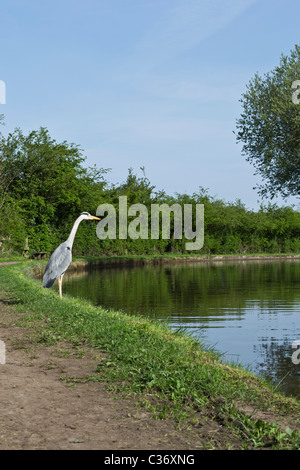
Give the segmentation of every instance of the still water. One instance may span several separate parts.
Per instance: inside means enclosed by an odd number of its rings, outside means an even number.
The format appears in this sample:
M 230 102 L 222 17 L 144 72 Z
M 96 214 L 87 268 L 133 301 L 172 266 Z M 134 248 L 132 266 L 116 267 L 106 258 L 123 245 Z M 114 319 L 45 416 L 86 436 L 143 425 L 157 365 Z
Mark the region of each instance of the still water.
M 172 328 L 184 328 L 208 347 L 212 347 L 222 353 L 224 360 L 241 364 L 255 373 L 270 378 L 284 393 L 300 398 L 300 364 L 294 364 L 292 360 L 293 352 L 300 359 L 296 349 L 291 347 L 293 342 L 300 339 L 299 331 L 300 321 L 300 261 L 292 260 L 283 261 L 255 261 L 173 264 L 137 266 L 103 267 L 64 276 L 63 291 L 73 296 L 83 297 L 107 309 L 113 308 L 131 314 L 139 314 L 162 321 L 167 321 Z

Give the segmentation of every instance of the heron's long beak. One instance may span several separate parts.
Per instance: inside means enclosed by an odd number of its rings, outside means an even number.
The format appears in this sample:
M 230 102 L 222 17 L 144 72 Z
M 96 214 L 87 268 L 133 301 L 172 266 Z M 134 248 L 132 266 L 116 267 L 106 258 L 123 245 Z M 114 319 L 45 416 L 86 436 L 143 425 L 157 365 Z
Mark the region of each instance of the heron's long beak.
M 100 218 L 93 216 L 90 215 L 91 218 L 97 220 L 102 220 Z

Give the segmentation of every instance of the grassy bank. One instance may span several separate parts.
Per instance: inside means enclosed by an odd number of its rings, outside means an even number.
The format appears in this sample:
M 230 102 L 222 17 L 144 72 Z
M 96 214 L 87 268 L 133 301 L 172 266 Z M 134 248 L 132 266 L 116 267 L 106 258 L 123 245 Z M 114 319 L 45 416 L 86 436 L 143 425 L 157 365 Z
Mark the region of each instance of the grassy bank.
M 85 301 L 65 296 L 62 301 L 58 297 L 56 289 L 46 290 L 41 287 L 41 283 L 31 277 L 33 269 L 44 263 L 33 262 L 1 267 L 0 272 L 0 289 L 13 299 L 16 309 L 25 313 L 21 324 L 33 327 L 36 332 L 31 341 L 48 344 L 67 340 L 77 346 L 87 345 L 103 352 L 105 359 L 98 365 L 98 371 L 90 376 L 90 380 L 98 380 L 105 381 L 114 389 L 130 395 L 134 394 L 140 401 L 141 405 L 148 407 L 156 418 L 172 417 L 176 422 L 197 425 L 197 421 L 210 420 L 223 424 L 228 434 L 228 441 L 238 442 L 241 448 L 250 448 L 264 446 L 293 449 L 300 447 L 300 434 L 293 429 L 299 429 L 300 403 L 293 399 L 282 396 L 261 380 L 241 368 L 223 363 L 214 352 L 204 350 L 199 342 L 183 333 L 171 331 L 166 325 L 113 311 L 109 311 L 96 307 Z M 288 419 L 290 428 L 282 428 L 273 421 L 254 418 L 254 412 L 259 410 L 263 414 L 266 410 L 280 422 Z
M 256 260 L 260 261 L 269 260 L 278 261 L 287 259 L 292 260 L 300 260 L 300 253 L 254 253 L 232 254 L 228 253 L 222 254 L 201 254 L 192 252 L 188 254 L 177 253 L 153 254 L 135 255 L 131 254 L 114 256 L 73 256 L 72 264 L 69 269 L 74 269 L 87 265 L 90 267 L 100 265 L 111 265 L 134 264 L 138 265 L 151 264 L 156 264 L 186 262 L 206 262 L 235 261 Z M 0 263 L 16 261 L 20 262 L 24 261 L 24 256 L 6 256 L 2 255 L 0 258 Z M 45 266 L 41 263 L 39 265 L 35 265 L 37 271 L 44 271 Z M 31 261 L 34 261 L 34 256 L 27 258 Z M 48 259 L 44 261 L 46 265 Z
M 255 253 L 233 254 L 228 253 L 220 254 L 207 254 L 191 253 L 187 254 L 179 253 L 165 253 L 167 254 L 143 255 L 130 255 L 108 256 L 93 256 L 75 257 L 74 260 L 81 261 L 79 260 L 87 261 L 91 263 L 95 262 L 103 263 L 111 261 L 116 264 L 128 261 L 146 262 L 173 261 L 208 261 L 231 260 L 248 260 L 255 259 L 253 260 L 276 259 L 300 259 L 300 253 Z
M 157 255 L 133 255 L 111 256 L 93 257 L 89 256 L 81 257 L 75 257 L 70 268 L 68 269 L 80 269 L 86 266 L 90 267 L 114 265 L 134 265 L 139 266 L 153 264 L 159 265 L 171 263 L 189 263 L 210 262 L 251 261 L 266 261 L 295 260 L 300 260 L 300 253 L 281 253 L 275 254 L 257 253 L 240 255 L 240 254 L 209 255 L 189 254 L 171 253 L 173 254 Z M 41 269 L 45 269 L 43 265 Z

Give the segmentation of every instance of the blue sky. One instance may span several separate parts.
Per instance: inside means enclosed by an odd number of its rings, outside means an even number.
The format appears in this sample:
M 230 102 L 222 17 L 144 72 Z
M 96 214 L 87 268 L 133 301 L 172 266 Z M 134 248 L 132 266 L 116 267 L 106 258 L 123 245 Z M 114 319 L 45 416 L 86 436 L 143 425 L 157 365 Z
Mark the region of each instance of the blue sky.
M 169 194 L 186 192 L 192 194 L 201 186 L 209 189 L 209 194 L 230 202 L 239 198 L 250 208 L 257 208 L 260 198 L 253 188 L 259 181 L 252 167 L 241 154 L 241 145 L 236 144 L 233 132 L 241 110 L 239 100 L 249 81 L 256 72 L 264 74 L 279 64 L 281 54 L 288 54 L 300 40 L 300 0 L 54 0 L 50 2 L 23 0 L 12 0 L 1 3 L 1 58 L 0 79 L 6 83 L 6 104 L 0 104 L 0 113 L 4 113 L 6 125 L 1 131 L 6 134 L 18 126 L 26 133 L 42 126 L 48 128 L 53 139 L 80 144 L 87 158 L 86 165 L 112 169 L 106 178 L 113 183 L 125 181 L 130 166 L 142 177 L 140 167 L 144 166 L 146 175 L 158 190 L 163 189 Z M 286 203 L 295 203 L 297 199 L 291 198 Z

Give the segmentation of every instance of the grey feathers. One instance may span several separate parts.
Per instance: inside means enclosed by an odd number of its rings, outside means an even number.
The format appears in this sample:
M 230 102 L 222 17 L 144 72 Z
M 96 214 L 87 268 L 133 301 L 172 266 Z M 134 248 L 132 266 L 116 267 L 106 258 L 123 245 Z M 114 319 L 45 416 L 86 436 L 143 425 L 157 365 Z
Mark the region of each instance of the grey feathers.
M 43 279 L 43 287 L 47 288 L 51 287 L 54 283 L 56 278 L 60 277 L 64 273 L 71 263 L 72 259 L 71 249 L 67 242 L 64 242 L 56 248 L 56 249 L 52 254 L 47 264 Z

